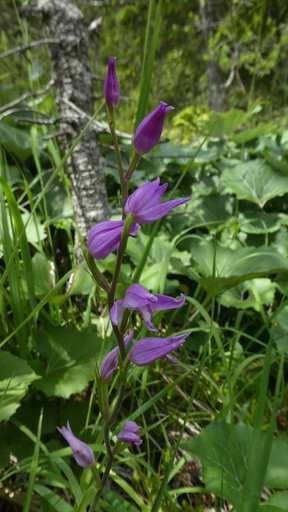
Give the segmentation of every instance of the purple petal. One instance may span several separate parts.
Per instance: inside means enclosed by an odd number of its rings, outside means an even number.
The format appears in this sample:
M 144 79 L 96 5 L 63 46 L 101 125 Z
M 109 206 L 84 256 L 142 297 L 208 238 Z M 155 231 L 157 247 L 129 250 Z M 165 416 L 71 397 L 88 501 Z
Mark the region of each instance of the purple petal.
M 106 355 L 103 360 L 101 365 L 100 374 L 101 380 L 109 380 L 118 366 L 118 359 L 119 347 L 117 346 Z M 124 339 L 125 348 L 126 348 L 131 341 L 133 337 L 134 330 L 132 328 Z
M 113 325 L 117 325 L 117 324 L 120 320 L 124 310 L 123 304 L 123 300 L 117 300 L 112 307 L 110 311 L 110 315 L 111 321 Z
M 121 240 L 122 232 L 125 220 L 119 221 L 107 221 L 101 222 L 94 226 L 93 226 L 88 235 L 88 249 L 95 259 L 101 259 L 106 257 L 112 252 L 118 248 Z M 130 234 L 137 232 L 141 227 L 137 224 L 133 223 L 130 229 Z
M 153 208 L 146 209 L 140 212 L 135 220 L 141 224 L 149 223 L 159 219 L 166 215 L 168 213 L 174 208 L 190 200 L 192 198 L 190 197 L 182 199 L 177 199 L 165 202 L 152 207 Z
M 180 299 L 178 299 L 178 300 L 168 296 L 158 294 L 154 294 L 155 296 L 158 300 L 159 301 L 155 302 L 150 306 L 153 312 L 155 311 L 172 309 L 181 307 L 185 302 L 185 297 L 182 293 Z
M 189 336 L 190 332 L 184 334 L 167 338 L 158 338 L 154 337 L 141 339 L 135 343 L 130 352 L 129 357 L 131 361 L 135 364 L 139 366 L 143 366 L 151 363 L 160 358 L 165 356 L 176 349 L 185 342 L 186 338 Z
M 118 105 L 120 94 L 120 90 L 118 81 L 116 73 L 116 56 L 113 60 L 111 57 L 109 59 L 107 75 L 105 80 L 104 89 L 104 93 L 106 104 L 109 108 L 114 108 Z
M 175 107 L 170 106 L 166 108 L 167 104 L 161 101 L 159 106 L 152 112 L 145 117 L 139 125 L 136 130 L 133 142 L 134 147 L 136 151 L 140 155 L 146 154 L 159 142 L 163 128 L 164 121 L 167 113 Z
M 72 450 L 75 459 L 78 465 L 86 468 L 90 468 L 95 462 L 94 454 L 92 450 L 88 445 L 77 438 L 73 433 L 70 426 L 69 421 L 67 421 L 67 428 L 63 427 L 61 428 L 57 427 L 58 430 L 69 444 Z
M 140 313 L 145 324 L 148 328 L 149 329 L 153 331 L 158 331 L 158 330 L 153 324 L 153 315 L 151 305 L 147 305 L 138 308 L 139 313 Z
M 133 421 L 127 421 L 124 426 L 120 433 L 116 436 L 120 441 L 134 444 L 138 445 L 142 445 L 142 440 L 139 438 L 137 434 L 141 431 L 141 427 L 140 427 Z
M 139 284 L 133 284 L 127 289 L 123 303 L 123 307 L 131 310 L 135 310 L 144 305 L 151 303 L 158 302 L 154 295 L 149 292 L 145 287 Z
M 167 188 L 168 184 L 166 183 L 160 186 L 160 179 L 158 178 L 151 182 L 147 182 L 142 185 L 137 189 L 129 196 L 125 205 L 125 213 L 128 215 L 131 211 L 137 218 L 139 213 L 160 203 L 160 199 Z

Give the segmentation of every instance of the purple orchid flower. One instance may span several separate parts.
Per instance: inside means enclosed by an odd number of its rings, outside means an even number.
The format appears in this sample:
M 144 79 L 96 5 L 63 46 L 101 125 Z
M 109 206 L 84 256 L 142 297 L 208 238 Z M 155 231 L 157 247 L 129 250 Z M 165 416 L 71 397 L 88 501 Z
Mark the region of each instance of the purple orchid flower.
M 75 459 L 78 465 L 85 468 L 90 468 L 95 462 L 94 454 L 91 448 L 87 444 L 76 438 L 72 431 L 68 420 L 67 422 L 67 428 L 63 427 L 61 428 L 57 427 L 58 430 L 69 444 L 72 450 Z
M 102 362 L 100 372 L 100 376 L 102 380 L 109 380 L 118 366 L 118 359 L 119 347 L 116 347 L 107 354 L 104 358 Z M 134 329 L 130 330 L 128 335 L 124 338 L 124 342 L 126 348 L 128 345 L 131 341 L 133 337 Z
M 141 426 L 140 428 L 134 421 L 127 421 L 124 426 L 120 433 L 117 436 L 118 439 L 123 442 L 130 443 L 137 445 L 141 445 L 143 441 L 139 438 L 137 434 L 139 434 L 141 430 Z
M 132 362 L 138 366 L 142 366 L 147 365 L 152 363 L 156 360 L 160 358 L 165 357 L 184 343 L 186 339 L 192 332 L 187 333 L 183 334 L 166 338 L 158 338 L 154 337 L 142 339 L 136 342 L 129 353 L 129 357 Z M 174 362 L 173 358 L 169 357 L 170 361 Z
M 178 300 L 168 296 L 159 294 L 152 294 L 143 286 L 139 284 L 132 284 L 126 292 L 124 300 L 120 300 L 116 301 L 110 311 L 110 317 L 113 324 L 116 325 L 122 317 L 123 312 L 126 308 L 132 311 L 137 310 L 141 315 L 146 326 L 153 331 L 159 331 L 153 324 L 153 312 L 163 310 L 174 309 L 183 305 L 185 301 L 185 296 L 181 293 L 181 298 Z
M 152 112 L 145 117 L 139 125 L 136 130 L 133 142 L 134 147 L 136 151 L 139 155 L 143 155 L 148 153 L 159 142 L 163 128 L 164 122 L 166 115 L 169 111 L 174 109 L 174 107 L 170 106 L 167 107 L 167 103 L 161 101 L 159 106 Z
M 135 217 L 134 221 L 131 226 L 129 236 L 131 236 L 140 229 L 139 224 L 143 224 L 152 222 L 161 218 L 171 211 L 174 208 L 186 202 L 191 199 L 190 197 L 182 199 L 175 199 L 160 204 L 160 200 L 168 185 L 167 182 L 160 187 L 160 179 L 159 178 L 149 183 L 147 181 L 128 197 L 124 210 L 126 215 L 133 213 Z M 105 221 L 93 226 L 88 235 L 88 249 L 95 259 L 100 259 L 104 258 L 119 247 L 123 228 L 125 220 L 119 221 Z
M 107 221 L 101 222 L 92 227 L 88 235 L 88 249 L 95 259 L 100 259 L 104 258 L 118 248 L 121 240 L 122 232 L 125 221 L 121 220 L 122 221 Z M 141 227 L 137 224 L 133 223 L 130 229 L 130 235 L 131 235 L 138 231 Z
M 124 210 L 127 216 L 131 211 L 135 216 L 135 222 L 142 224 L 153 222 L 161 218 L 171 211 L 174 208 L 186 202 L 191 199 L 191 197 L 171 200 L 160 204 L 160 200 L 168 185 L 167 183 L 161 186 L 160 185 L 160 179 L 158 178 L 151 182 L 147 181 L 128 197 Z
M 104 89 L 104 94 L 107 107 L 112 108 L 117 107 L 119 100 L 120 94 L 120 90 L 118 81 L 116 73 L 116 56 L 113 60 L 111 57 L 109 59 L 107 75 L 105 80 Z

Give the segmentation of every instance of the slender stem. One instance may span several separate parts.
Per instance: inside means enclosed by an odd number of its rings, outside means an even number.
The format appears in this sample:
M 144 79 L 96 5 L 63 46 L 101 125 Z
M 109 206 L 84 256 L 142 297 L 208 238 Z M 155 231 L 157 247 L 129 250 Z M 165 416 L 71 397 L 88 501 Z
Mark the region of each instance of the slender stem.
M 126 385 L 126 381 L 124 382 L 122 381 L 117 401 L 113 411 L 111 415 L 106 423 L 104 427 L 104 440 L 107 452 L 107 459 L 106 463 L 105 470 L 100 483 L 101 487 L 98 489 L 91 506 L 89 512 L 94 512 L 96 506 L 101 495 L 103 489 L 109 476 L 113 461 L 113 454 L 111 448 L 109 435 L 111 426 L 112 426 L 121 409 L 125 393 Z
M 123 229 L 121 241 L 118 252 L 116 264 L 113 278 L 109 294 L 108 295 L 108 304 L 110 309 L 110 302 L 113 306 L 116 288 L 120 271 L 124 253 L 126 249 L 129 234 L 131 226 L 134 220 L 134 214 L 129 213 L 125 221 Z
M 140 155 L 135 151 L 132 157 L 127 173 L 124 180 L 129 181 L 133 173 L 136 168 L 137 165 L 140 158 Z
M 85 257 L 86 261 L 95 281 L 101 288 L 105 290 L 107 294 L 110 292 L 110 287 L 108 283 L 103 275 L 98 268 L 93 257 L 89 252 Z
M 115 114 L 114 109 L 108 109 L 107 115 L 111 134 L 115 150 L 115 154 L 116 158 L 120 181 L 121 192 L 122 198 L 122 218 L 125 219 L 126 215 L 124 209 L 127 200 L 128 192 L 127 181 L 125 180 L 120 151 L 115 129 Z

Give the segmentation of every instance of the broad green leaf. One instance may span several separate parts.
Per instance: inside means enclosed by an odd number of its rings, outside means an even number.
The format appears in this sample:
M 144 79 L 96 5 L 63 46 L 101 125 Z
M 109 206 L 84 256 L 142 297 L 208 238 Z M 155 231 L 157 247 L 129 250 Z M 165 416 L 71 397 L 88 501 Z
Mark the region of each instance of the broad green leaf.
M 288 444 L 287 437 L 285 436 L 273 440 L 267 471 L 265 479 L 265 485 L 269 488 L 288 489 Z
M 232 168 L 227 168 L 222 174 L 221 179 L 224 186 L 229 193 L 235 194 L 238 199 L 244 199 L 257 204 L 262 207 L 263 207 L 268 200 L 275 197 L 285 195 L 288 191 L 288 176 L 284 176 L 279 172 L 275 171 L 265 160 L 259 159 L 247 161 L 238 164 Z
M 270 279 L 266 278 L 260 278 L 258 279 L 254 279 L 250 281 L 245 281 L 226 291 L 220 296 L 219 301 L 223 306 L 230 307 L 234 307 L 238 309 L 245 309 L 252 308 L 257 311 L 261 310 L 258 302 L 253 291 L 253 286 L 256 289 L 262 304 L 267 305 L 271 304 L 274 298 L 276 287 L 275 283 L 272 283 Z
M 20 158 L 20 160 L 24 161 L 32 154 L 31 143 L 30 130 L 21 129 L 17 127 L 12 126 L 5 122 L 1 121 L 0 124 L 0 141 L 7 150 L 13 153 Z
M 224 290 L 236 285 L 240 282 L 260 277 L 265 277 L 271 274 L 288 271 L 288 262 L 286 258 L 277 252 L 275 248 L 270 248 L 265 246 L 257 247 L 241 247 L 234 249 L 222 246 L 218 242 L 216 253 L 216 278 L 213 277 L 213 261 L 215 249 L 215 243 L 211 241 L 207 242 L 193 242 L 191 245 L 191 254 L 193 259 L 196 263 L 193 268 L 186 268 L 185 270 L 191 278 L 195 278 L 195 270 L 199 275 L 197 279 L 209 292 L 214 285 L 217 292 Z
M 257 138 L 262 135 L 269 134 L 275 132 L 277 128 L 277 124 L 273 122 L 265 124 L 266 123 L 260 123 L 257 127 L 243 131 L 240 133 L 233 136 L 233 141 L 237 143 L 238 144 L 244 144 L 252 140 Z
M 70 278 L 69 283 L 68 291 L 69 295 L 75 295 L 79 294 L 86 295 L 90 294 L 95 284 L 91 276 L 86 263 L 82 262 L 77 268 Z
M 45 239 L 47 235 L 46 234 L 45 228 L 44 224 L 40 222 L 40 220 L 38 216 L 34 215 L 30 220 L 25 230 L 27 239 L 31 244 L 36 244 L 40 241 Z M 25 211 L 22 215 L 23 224 L 25 225 L 30 215 L 29 211 Z
M 48 396 L 57 396 L 65 398 L 69 398 L 71 394 L 82 392 L 88 384 L 95 376 L 93 361 L 95 357 L 100 351 L 102 342 L 97 337 L 95 333 L 81 331 L 81 332 L 62 327 L 47 326 L 46 328 L 38 332 L 36 336 L 37 348 L 41 355 L 46 361 L 46 369 L 41 372 L 41 379 L 36 383 L 36 387 L 44 392 Z
M 223 497 L 238 510 L 241 503 L 241 492 L 243 487 L 247 465 L 247 449 L 252 433 L 252 427 L 248 427 L 244 425 L 230 425 L 223 422 L 219 423 L 212 423 L 202 431 L 200 435 L 181 445 L 183 448 L 201 460 L 203 479 L 209 492 L 213 492 L 217 495 Z
M 51 263 L 44 254 L 36 253 L 32 259 L 32 268 L 34 285 L 35 297 L 44 297 L 47 293 L 51 291 L 52 276 L 51 271 L 52 270 Z M 23 279 L 22 283 L 24 292 L 27 292 L 27 285 L 26 281 L 23 275 Z
M 288 496 L 288 491 L 283 491 L 281 492 L 277 492 L 270 497 L 266 502 L 258 507 L 257 512 L 287 512 Z
M 200 461 L 202 465 L 203 479 L 209 492 L 214 492 L 217 496 L 222 496 L 238 510 L 241 510 L 242 498 L 242 491 L 246 475 L 249 445 L 252 437 L 253 431 L 252 427 L 244 424 L 234 425 L 222 422 L 220 423 L 212 423 L 202 431 L 200 435 L 181 445 L 183 448 L 197 457 Z M 269 462 L 264 485 L 269 488 L 287 488 L 288 474 L 288 447 L 286 439 L 274 439 L 270 455 Z M 260 464 L 262 455 L 266 449 L 266 435 L 262 431 L 258 448 L 258 458 L 255 462 L 255 469 Z
M 1 351 L 0 364 L 0 421 L 9 419 L 19 406 L 21 400 L 25 395 L 28 389 L 30 383 L 39 378 L 30 367 L 25 360 L 19 358 L 5 351 Z
M 286 305 L 275 315 L 273 325 L 271 331 L 273 339 L 277 346 L 280 351 L 288 352 L 288 305 Z
M 230 109 L 229 112 L 221 114 L 218 118 L 215 125 L 215 116 L 207 123 L 205 123 L 205 128 L 209 133 L 213 137 L 219 137 L 219 138 L 232 136 L 236 129 L 247 121 L 251 115 L 249 112 L 245 112 L 239 109 Z
M 249 234 L 263 234 L 276 232 L 280 229 L 282 225 L 288 225 L 288 216 L 284 214 L 280 213 L 269 213 L 260 211 L 253 213 L 240 213 L 238 219 L 240 226 L 242 231 Z
M 189 213 L 191 210 L 191 224 L 202 224 L 212 230 L 232 220 L 235 209 L 235 201 L 232 197 L 220 195 L 220 194 L 215 193 L 206 196 L 193 199 L 189 202 Z

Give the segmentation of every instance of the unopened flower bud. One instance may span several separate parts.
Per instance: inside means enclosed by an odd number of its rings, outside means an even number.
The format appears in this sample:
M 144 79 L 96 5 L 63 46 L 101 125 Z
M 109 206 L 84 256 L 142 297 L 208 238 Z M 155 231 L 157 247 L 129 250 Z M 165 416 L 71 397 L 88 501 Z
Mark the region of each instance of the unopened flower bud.
M 143 155 L 147 153 L 159 142 L 163 128 L 164 122 L 166 115 L 170 110 L 175 108 L 171 106 L 166 107 L 167 103 L 161 101 L 159 106 L 152 112 L 145 117 L 139 125 L 136 130 L 133 142 L 135 150 L 139 155 Z
M 105 80 L 104 89 L 104 94 L 107 107 L 112 108 L 117 107 L 119 100 L 120 94 L 120 90 L 115 68 L 116 66 L 116 56 L 113 60 L 111 57 L 109 59 L 107 75 Z
M 90 447 L 85 443 L 77 438 L 73 433 L 70 426 L 69 421 L 67 421 L 67 427 L 57 428 L 62 435 L 71 447 L 74 457 L 78 465 L 82 467 L 89 468 L 95 463 L 94 453 Z
M 124 426 L 124 427 L 121 432 L 117 435 L 117 437 L 120 441 L 134 444 L 138 445 L 142 445 L 142 441 L 138 436 L 138 435 L 141 431 L 141 427 L 140 427 L 133 421 L 127 421 Z

